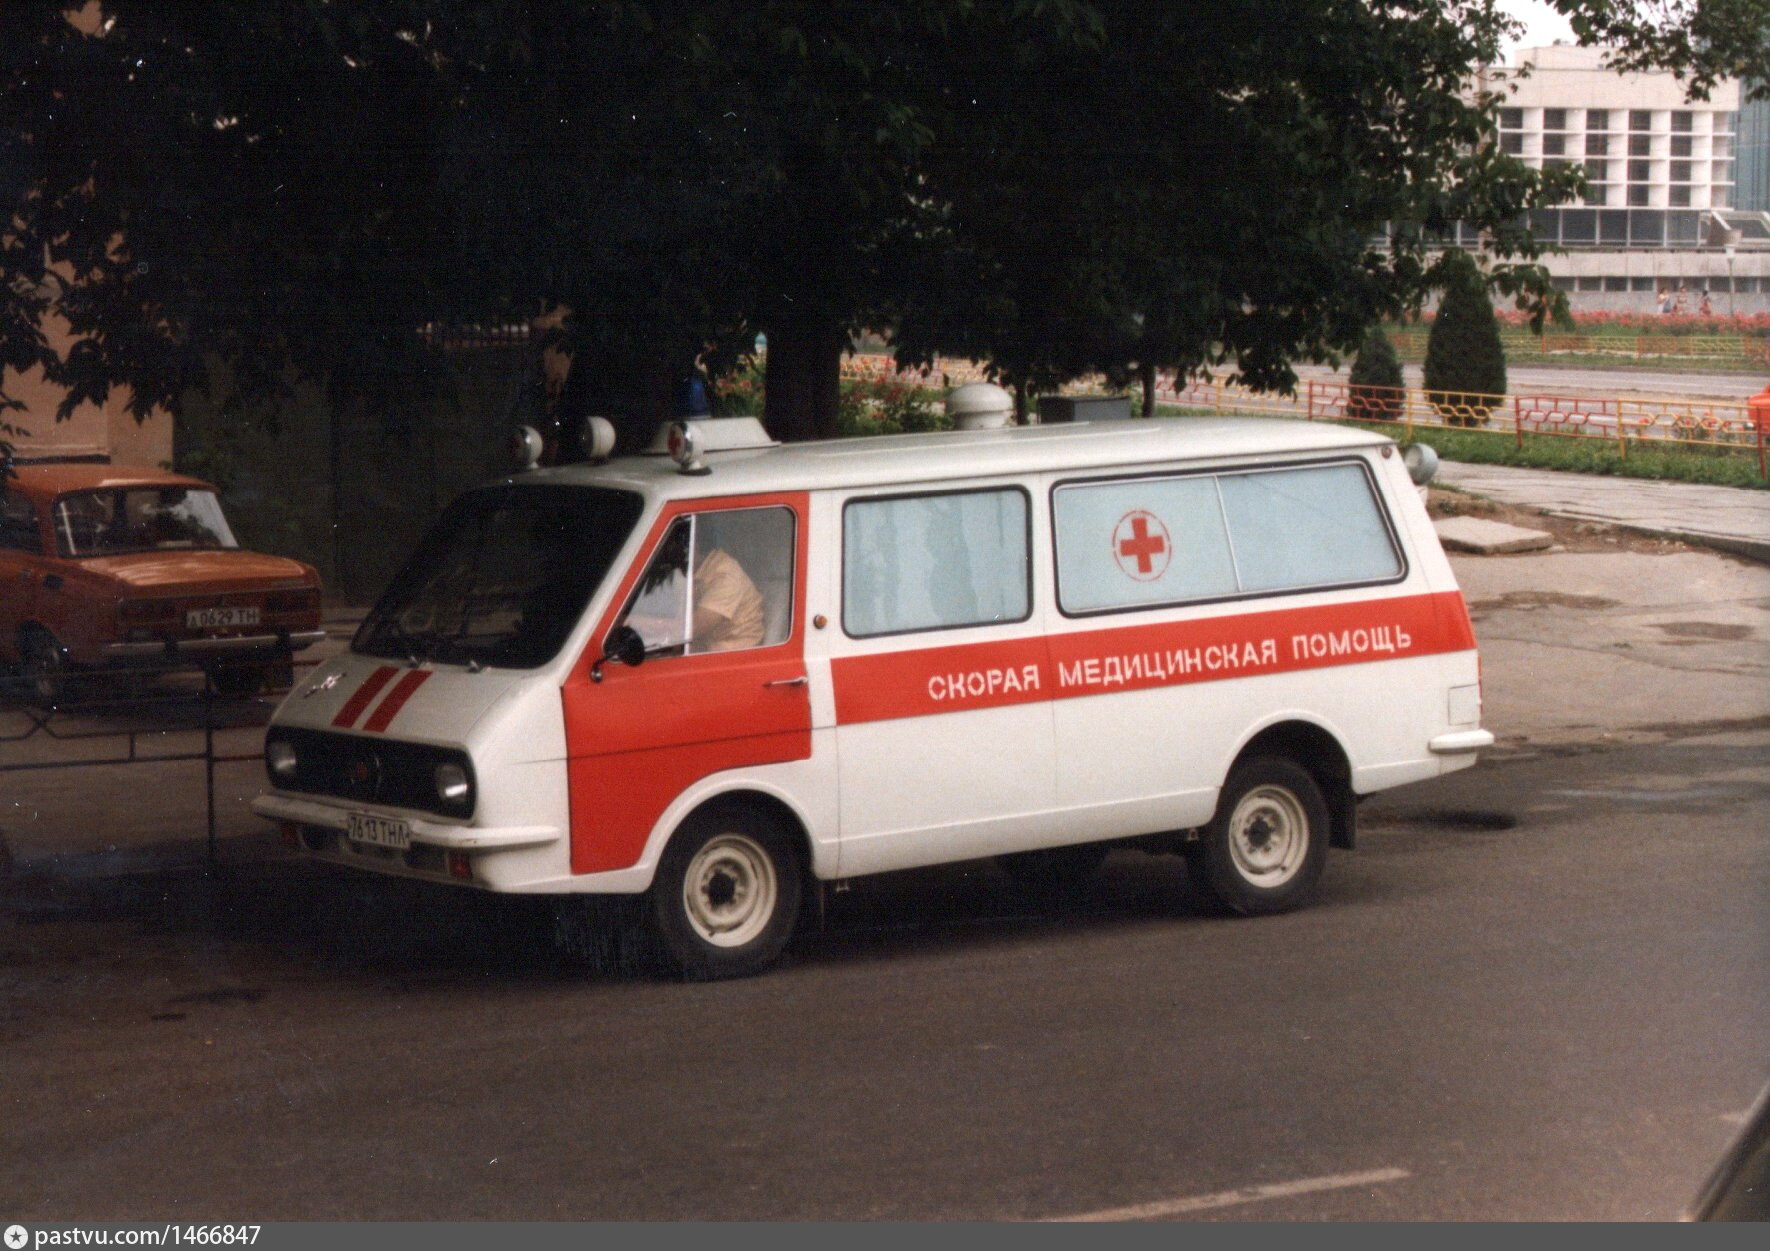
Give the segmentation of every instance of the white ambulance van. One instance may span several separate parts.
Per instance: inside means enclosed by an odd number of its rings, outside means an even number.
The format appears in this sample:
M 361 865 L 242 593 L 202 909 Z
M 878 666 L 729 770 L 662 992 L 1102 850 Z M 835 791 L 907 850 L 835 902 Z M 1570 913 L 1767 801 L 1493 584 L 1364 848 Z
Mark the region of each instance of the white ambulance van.
M 1468 766 L 1493 737 L 1481 728 L 1478 653 L 1464 603 L 1397 445 L 1362 430 L 1268 419 L 1134 420 L 776 446 L 751 418 L 676 423 L 648 456 L 526 472 L 464 494 L 448 508 L 341 654 L 298 684 L 276 714 L 265 743 L 269 788 L 253 806 L 309 855 L 338 865 L 501 892 L 635 896 L 667 957 L 690 978 L 753 974 L 777 958 L 819 882 L 990 856 L 1023 879 L 1082 876 L 1115 845 L 1184 853 L 1193 879 L 1228 912 L 1273 913 L 1300 905 L 1317 885 L 1329 845 L 1352 847 L 1359 797 Z

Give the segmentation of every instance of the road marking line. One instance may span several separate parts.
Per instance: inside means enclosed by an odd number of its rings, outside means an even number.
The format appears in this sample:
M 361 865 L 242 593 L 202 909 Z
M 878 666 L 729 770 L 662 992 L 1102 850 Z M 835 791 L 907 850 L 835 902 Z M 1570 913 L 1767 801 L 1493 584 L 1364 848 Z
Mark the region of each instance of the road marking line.
M 1246 1187 L 1234 1190 L 1093 1212 L 1045 1219 L 1051 1222 L 1093 1223 L 1150 1220 L 1257 1201 L 1401 1180 L 1412 1176 L 1406 1169 L 1386 1168 L 1361 1173 L 1330 1176 Z

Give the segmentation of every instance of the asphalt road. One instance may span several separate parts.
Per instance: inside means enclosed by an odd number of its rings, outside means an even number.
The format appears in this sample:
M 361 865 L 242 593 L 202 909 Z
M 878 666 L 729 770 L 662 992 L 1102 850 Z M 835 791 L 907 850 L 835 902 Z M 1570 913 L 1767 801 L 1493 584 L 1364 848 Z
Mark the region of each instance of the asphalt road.
M 286 860 L 244 864 L 220 878 L 59 879 L 0 899 L 0 1218 L 30 1220 L 378 1218 L 758 1218 L 1637 1219 L 1675 1216 L 1765 1079 L 1770 1005 L 1770 732 L 1760 728 L 1606 749 L 1575 745 L 1497 761 L 1368 803 L 1360 850 L 1333 854 L 1319 905 L 1286 917 L 1241 922 L 1203 915 L 1177 861 L 1119 852 L 1095 883 L 1064 897 L 1027 896 L 987 863 L 873 879 L 831 899 L 826 927 L 805 933 L 772 976 L 704 987 L 561 965 L 531 904 L 334 877 Z

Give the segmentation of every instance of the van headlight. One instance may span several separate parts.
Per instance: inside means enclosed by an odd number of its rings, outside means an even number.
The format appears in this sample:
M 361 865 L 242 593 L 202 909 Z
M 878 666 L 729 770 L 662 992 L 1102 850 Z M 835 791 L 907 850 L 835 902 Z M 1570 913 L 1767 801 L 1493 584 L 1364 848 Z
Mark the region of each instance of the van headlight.
M 437 798 L 447 807 L 457 810 L 471 809 L 472 804 L 472 782 L 462 764 L 447 762 L 435 766 L 433 777 Z
M 285 739 L 273 739 L 266 743 L 265 754 L 267 767 L 273 781 L 291 782 L 297 777 L 299 766 L 297 751 L 293 743 Z

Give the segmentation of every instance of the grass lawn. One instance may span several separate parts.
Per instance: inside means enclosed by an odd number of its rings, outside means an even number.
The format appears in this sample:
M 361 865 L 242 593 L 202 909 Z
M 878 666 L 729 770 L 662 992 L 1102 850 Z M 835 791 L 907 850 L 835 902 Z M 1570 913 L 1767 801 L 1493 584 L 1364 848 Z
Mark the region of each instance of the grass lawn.
M 1617 443 L 1605 439 L 1525 434 L 1521 448 L 1512 432 L 1455 429 L 1415 425 L 1413 440 L 1433 447 L 1442 460 L 1493 464 L 1758 489 L 1770 488 L 1760 471 L 1755 448 L 1686 446 L 1662 447 L 1631 440 L 1625 459 Z M 1338 424 L 1374 430 L 1405 440 L 1405 426 L 1347 421 Z M 1159 416 L 1212 416 L 1210 410 L 1184 409 L 1165 405 L 1157 407 Z

